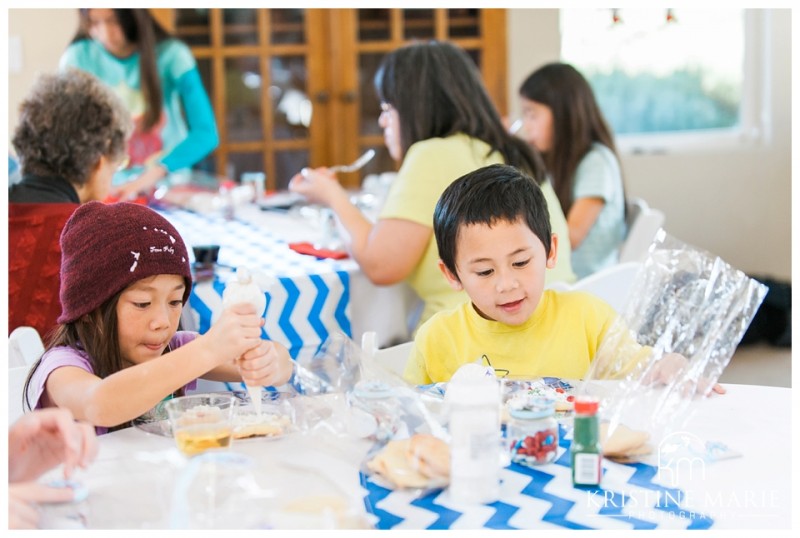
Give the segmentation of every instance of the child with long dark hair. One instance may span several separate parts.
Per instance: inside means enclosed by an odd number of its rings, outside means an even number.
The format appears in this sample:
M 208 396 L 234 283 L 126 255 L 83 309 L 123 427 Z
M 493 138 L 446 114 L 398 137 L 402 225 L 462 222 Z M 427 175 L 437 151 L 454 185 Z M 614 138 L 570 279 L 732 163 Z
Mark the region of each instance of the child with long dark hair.
M 562 63 L 550 63 L 536 70 L 522 84 L 520 89 L 525 137 L 530 144 L 541 152 L 549 175 L 568 223 L 573 265 L 576 275 L 581 278 L 617 262 L 619 248 L 626 235 L 624 184 L 612 134 L 602 114 L 588 81 L 571 65 Z
M 94 201 L 80 206 L 66 224 L 61 239 L 62 254 L 59 326 L 38 363 L 34 367 L 25 385 L 26 403 L 31 408 L 61 407 L 69 409 L 77 419 L 86 421 L 97 427 L 99 433 L 124 425 L 146 412 L 163 399 L 193 388 L 198 377 L 219 381 L 244 381 L 250 385 L 280 385 L 288 382 L 293 370 L 293 363 L 284 345 L 260 339 L 263 320 L 249 303 L 237 304 L 223 311 L 219 319 L 205 334 L 177 330 L 183 307 L 190 294 L 192 282 L 186 246 L 174 227 L 156 212 L 142 205 L 130 203 L 106 204 Z
M 217 147 L 219 141 L 213 111 L 192 53 L 184 43 L 170 35 L 152 16 L 147 9 L 91 9 L 80 9 L 80 28 L 62 57 L 60 67 L 71 66 L 90 72 L 115 90 L 129 109 L 135 121 L 135 129 L 128 146 L 131 170 L 125 177 L 137 176 L 133 180 L 118 186 L 113 194 L 124 199 L 149 190 L 169 173 L 195 165 Z

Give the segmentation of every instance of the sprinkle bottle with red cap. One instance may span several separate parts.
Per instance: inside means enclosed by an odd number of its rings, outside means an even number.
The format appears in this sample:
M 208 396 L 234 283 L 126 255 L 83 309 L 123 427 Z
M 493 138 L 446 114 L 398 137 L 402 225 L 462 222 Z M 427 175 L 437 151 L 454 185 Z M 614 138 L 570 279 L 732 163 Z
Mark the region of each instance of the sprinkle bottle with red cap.
M 573 486 L 596 486 L 600 484 L 601 478 L 601 467 L 602 453 L 599 438 L 599 422 L 597 414 L 599 403 L 597 399 L 585 396 L 576 398 L 574 404 L 575 415 L 574 420 L 573 437 L 571 445 L 571 463 Z

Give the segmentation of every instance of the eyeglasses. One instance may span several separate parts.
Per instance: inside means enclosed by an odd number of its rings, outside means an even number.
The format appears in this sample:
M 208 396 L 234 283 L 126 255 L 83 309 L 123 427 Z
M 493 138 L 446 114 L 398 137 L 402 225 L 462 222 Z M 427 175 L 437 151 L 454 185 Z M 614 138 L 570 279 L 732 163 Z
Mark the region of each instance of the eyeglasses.
M 507 369 L 495 368 L 491 363 L 489 358 L 487 355 L 483 354 L 480 359 L 485 363 L 485 366 L 491 367 L 499 378 L 503 378 L 507 377 L 511 372 Z

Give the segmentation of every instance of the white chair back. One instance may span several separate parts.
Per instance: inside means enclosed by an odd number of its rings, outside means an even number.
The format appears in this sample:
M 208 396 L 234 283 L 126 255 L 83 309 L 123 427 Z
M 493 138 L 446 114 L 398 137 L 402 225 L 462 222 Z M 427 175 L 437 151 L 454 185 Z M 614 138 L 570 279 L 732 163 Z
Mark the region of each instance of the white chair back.
M 18 366 L 9 368 L 8 386 L 8 396 L 9 404 L 8 408 L 9 420 L 9 426 L 23 415 L 24 409 L 22 404 L 22 400 L 24 384 L 29 371 L 29 366 Z
M 630 261 L 623 263 L 617 264 L 594 273 L 574 283 L 569 289 L 573 290 L 584 291 L 594 294 L 604 300 L 615 309 L 618 313 L 622 314 L 626 305 L 632 284 L 636 278 L 636 274 L 642 266 L 642 261 Z
M 659 229 L 663 227 L 665 216 L 662 211 L 652 208 L 642 198 L 632 197 L 627 200 L 627 220 L 628 232 L 626 238 L 620 248 L 619 262 L 642 261 L 646 258 L 649 248 L 656 236 Z
M 38 332 L 35 328 L 27 326 L 24 326 L 15 328 L 9 336 L 8 344 L 9 348 L 9 368 L 23 366 L 29 367 L 35 363 L 41 356 L 44 352 L 44 345 Z
M 23 413 L 22 399 L 24 384 L 31 366 L 39 359 L 44 352 L 44 345 L 37 330 L 32 327 L 24 326 L 16 328 L 9 336 L 8 343 L 9 377 L 8 382 L 9 414 L 9 425 L 17 420 Z
M 414 341 L 410 341 L 387 348 L 376 350 L 375 357 L 376 362 L 396 374 L 402 377 Z

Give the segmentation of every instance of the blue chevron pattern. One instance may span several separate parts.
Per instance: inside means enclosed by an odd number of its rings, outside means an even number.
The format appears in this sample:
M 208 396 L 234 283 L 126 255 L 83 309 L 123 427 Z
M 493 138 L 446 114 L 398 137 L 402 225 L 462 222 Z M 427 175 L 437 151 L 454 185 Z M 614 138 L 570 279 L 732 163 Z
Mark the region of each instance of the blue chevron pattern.
M 284 278 L 279 278 L 280 282 L 287 293 L 287 297 L 279 316 L 279 327 L 282 329 L 285 336 L 285 342 L 290 350 L 295 350 L 302 346 L 302 339 L 293 326 L 291 322 L 291 316 L 297 303 L 299 296 L 299 289 L 290 279 Z
M 309 314 L 309 321 L 321 341 L 324 342 L 328 337 L 329 333 L 325 326 L 321 321 L 320 314 L 329 294 L 329 289 L 322 279 L 317 275 L 311 275 L 310 278 L 317 291 L 316 297 Z
M 231 267 L 246 266 L 269 277 L 273 283 L 265 293 L 267 301 L 262 337 L 284 343 L 293 358 L 316 352 L 333 331 L 339 331 L 352 338 L 350 306 L 350 271 L 357 270 L 357 264 L 351 260 L 318 259 L 293 252 L 278 235 L 243 221 L 227 221 L 218 216 L 199 214 L 179 209 L 156 209 L 159 213 L 170 221 L 182 236 L 192 257 L 191 245 L 220 244 L 219 263 Z M 221 297 L 229 275 L 222 272 L 212 280 L 194 284 L 188 304 L 200 333 L 206 332 L 222 311 Z
M 351 323 L 348 311 L 348 306 L 350 302 L 350 277 L 349 273 L 340 270 L 337 274 L 343 286 L 342 296 L 335 309 L 335 318 L 344 333 L 351 337 L 352 334 Z
M 513 463 L 501 471 L 501 499 L 493 503 L 472 507 L 469 512 L 463 512 L 450 502 L 446 491 L 436 490 L 416 498 L 412 492 L 393 491 L 378 484 L 370 477 L 361 473 L 360 480 L 367 493 L 364 498 L 365 508 L 378 518 L 378 529 L 456 529 L 477 528 L 500 529 L 550 528 L 583 529 L 653 529 L 660 528 L 705 529 L 713 527 L 713 519 L 677 502 L 684 497 L 679 489 L 665 487 L 653 482 L 657 474 L 657 468 L 642 463 L 620 464 L 604 460 L 603 488 L 577 488 L 572 486 L 570 464 L 570 441 L 560 425 L 560 454 L 554 463 L 532 468 Z M 636 506 L 642 510 L 630 510 L 634 495 L 653 500 L 652 506 Z M 651 519 L 642 517 L 639 512 L 656 516 Z

